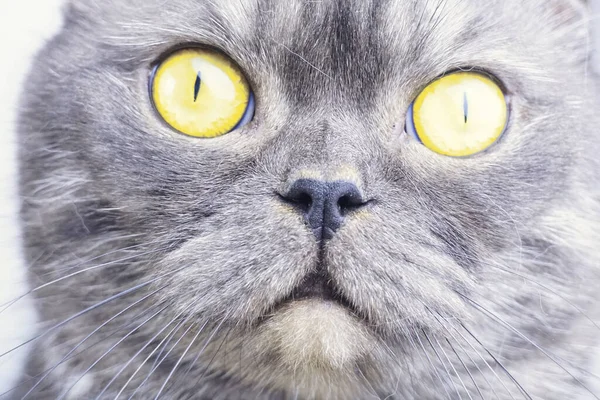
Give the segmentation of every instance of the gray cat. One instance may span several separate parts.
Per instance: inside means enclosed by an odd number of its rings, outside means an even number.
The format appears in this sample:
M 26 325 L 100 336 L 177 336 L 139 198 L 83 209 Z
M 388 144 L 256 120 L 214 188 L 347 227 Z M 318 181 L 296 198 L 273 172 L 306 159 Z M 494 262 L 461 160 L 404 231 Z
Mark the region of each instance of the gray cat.
M 593 372 L 598 338 L 600 228 L 597 76 L 588 68 L 589 46 L 586 5 L 574 0 L 79 0 L 68 5 L 63 29 L 38 56 L 27 81 L 19 127 L 22 215 L 32 291 L 44 325 L 29 343 L 34 347 L 23 380 L 6 396 L 22 399 L 446 399 L 599 399 Z

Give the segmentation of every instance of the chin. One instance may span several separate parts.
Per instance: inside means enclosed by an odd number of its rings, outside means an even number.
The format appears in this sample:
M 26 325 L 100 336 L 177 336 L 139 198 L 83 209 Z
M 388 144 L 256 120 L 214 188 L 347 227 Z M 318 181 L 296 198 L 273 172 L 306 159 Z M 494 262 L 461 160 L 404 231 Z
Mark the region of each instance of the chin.
M 368 325 L 350 309 L 335 299 L 312 296 L 300 299 L 288 300 L 276 306 L 274 310 L 263 318 L 253 327 L 239 334 L 237 339 L 243 347 L 243 365 L 242 374 L 243 380 L 252 385 L 268 383 L 270 387 L 304 398 L 348 398 L 365 389 L 366 382 L 375 382 L 381 379 L 378 355 L 381 349 L 378 339 Z M 234 362 L 227 367 L 234 373 L 240 373 L 240 367 Z

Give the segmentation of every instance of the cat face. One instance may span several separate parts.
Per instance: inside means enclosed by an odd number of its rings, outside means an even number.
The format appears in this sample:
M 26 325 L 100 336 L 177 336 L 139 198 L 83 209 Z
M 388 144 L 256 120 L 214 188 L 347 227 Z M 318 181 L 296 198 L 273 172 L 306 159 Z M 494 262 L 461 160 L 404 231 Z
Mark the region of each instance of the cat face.
M 585 26 L 579 5 L 561 1 L 290 1 L 144 1 L 75 2 L 70 8 L 64 30 L 39 57 L 32 73 L 21 125 L 25 233 L 29 254 L 53 248 L 34 269 L 61 278 L 61 268 L 105 263 L 45 288 L 42 293 L 62 299 L 53 311 L 41 300 L 42 315 L 51 322 L 69 317 L 84 301 L 91 304 L 141 284 L 141 291 L 82 317 L 93 327 L 136 300 L 155 292 L 140 304 L 161 311 L 127 340 L 122 351 L 99 361 L 95 386 L 94 396 L 112 379 L 144 378 L 144 358 L 125 364 L 139 350 L 146 356 L 173 329 L 172 362 L 158 368 L 146 389 L 173 391 L 195 386 L 180 379 L 185 371 L 210 386 L 211 370 L 238 384 L 305 396 L 367 396 L 371 393 L 437 398 L 448 390 L 475 393 L 476 384 L 494 378 L 491 371 L 473 369 L 483 362 L 513 361 L 540 357 L 530 341 L 546 340 L 550 331 L 571 326 L 579 316 L 567 302 L 545 296 L 544 326 L 532 305 L 540 301 L 540 288 L 523 279 L 538 279 L 576 304 L 588 295 L 586 287 L 574 294 L 573 285 L 589 277 L 595 229 L 584 239 L 578 233 L 594 220 L 584 177 L 592 96 L 586 69 Z M 219 137 L 200 139 L 181 134 L 160 117 L 149 91 L 155 67 L 181 48 L 217 49 L 241 70 L 256 99 L 254 118 L 245 125 Z M 407 112 L 417 96 L 435 79 L 458 70 L 494 77 L 506 100 L 509 112 L 503 136 L 483 151 L 463 158 L 437 154 L 407 132 Z M 79 339 L 90 333 L 78 325 L 67 336 Z M 174 365 L 172 380 L 183 387 L 161 386 Z M 64 356 L 60 338 L 52 337 L 49 344 Z M 123 313 L 116 321 L 135 321 L 133 313 Z M 88 367 L 68 366 L 75 377 Z M 535 382 L 535 374 L 522 374 L 517 379 Z M 518 389 L 504 374 L 490 389 L 504 381 Z M 575 253 L 584 260 L 572 265 Z

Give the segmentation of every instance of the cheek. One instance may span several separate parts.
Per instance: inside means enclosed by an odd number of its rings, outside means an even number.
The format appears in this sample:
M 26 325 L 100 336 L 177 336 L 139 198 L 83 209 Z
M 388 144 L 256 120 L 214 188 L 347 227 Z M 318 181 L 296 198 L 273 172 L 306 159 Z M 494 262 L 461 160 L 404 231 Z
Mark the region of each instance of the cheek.
M 427 227 L 437 222 L 424 213 L 420 214 L 415 210 L 396 210 L 380 206 L 371 213 L 350 221 L 331 242 L 326 252 L 331 276 L 347 298 L 382 330 L 390 334 L 396 334 L 401 331 L 399 327 L 409 323 L 426 324 L 434 322 L 427 317 L 427 307 L 461 315 L 465 314 L 464 306 L 456 292 L 468 290 L 474 285 L 474 277 L 465 266 L 458 263 L 456 256 L 446 247 L 446 243 L 430 233 Z
M 551 161 L 538 163 L 537 158 L 523 159 L 527 154 L 518 154 L 508 159 L 494 154 L 469 159 L 449 160 L 434 154 L 428 154 L 438 166 L 430 170 L 414 160 L 402 166 L 405 179 L 389 191 L 390 207 L 396 208 L 393 204 L 406 198 L 411 200 L 411 210 L 432 228 L 427 234 L 433 234 L 446 243 L 449 252 L 457 255 L 464 254 L 464 259 L 460 263 L 467 267 L 469 258 L 476 258 L 478 252 L 489 250 L 495 251 L 514 245 L 515 232 L 546 208 L 548 204 L 565 183 L 564 172 L 556 173 L 561 167 Z
M 226 210 L 211 219 L 201 222 L 201 233 L 188 239 L 181 248 L 170 254 L 156 267 L 159 274 L 167 270 L 176 271 L 165 280 L 172 289 L 171 295 L 182 308 L 195 302 L 192 312 L 214 317 L 214 314 L 228 316 L 243 323 L 255 320 L 293 289 L 317 262 L 318 249 L 311 232 L 290 213 L 280 209 L 279 205 L 270 199 L 254 202 L 247 201 L 235 204 L 226 204 Z

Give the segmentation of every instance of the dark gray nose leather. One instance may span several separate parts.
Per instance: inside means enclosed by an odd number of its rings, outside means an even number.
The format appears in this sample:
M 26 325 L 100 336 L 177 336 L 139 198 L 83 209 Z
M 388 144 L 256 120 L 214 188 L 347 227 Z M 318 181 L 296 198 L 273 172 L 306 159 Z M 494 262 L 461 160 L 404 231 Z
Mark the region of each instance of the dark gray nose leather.
M 313 231 L 318 240 L 327 239 L 331 239 L 336 231 L 342 226 L 345 216 L 349 211 L 358 208 L 365 204 L 361 193 L 357 186 L 352 183 L 344 181 L 327 182 L 310 179 L 300 179 L 293 183 L 289 190 L 283 197 L 290 203 L 295 205 L 303 214 L 308 224 Z

